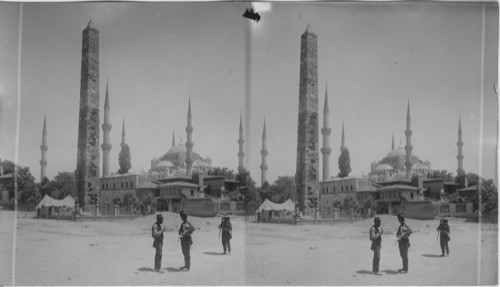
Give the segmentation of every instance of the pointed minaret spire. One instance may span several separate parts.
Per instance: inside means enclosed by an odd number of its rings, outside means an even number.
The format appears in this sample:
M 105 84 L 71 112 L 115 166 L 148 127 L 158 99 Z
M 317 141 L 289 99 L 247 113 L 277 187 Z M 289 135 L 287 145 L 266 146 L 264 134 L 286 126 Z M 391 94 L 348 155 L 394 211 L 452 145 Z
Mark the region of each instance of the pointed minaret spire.
M 393 130 L 392 137 L 392 149 L 390 150 L 394 150 L 395 149 L 394 140 L 394 132 Z
M 41 183 L 45 177 L 46 179 L 46 168 L 48 161 L 47 163 L 46 154 L 48 149 L 47 142 L 47 137 L 46 118 L 46 114 L 44 117 L 44 122 L 42 134 L 42 145 L 40 146 L 41 150 L 41 161 L 40 159 L 41 171 L 40 181 Z
M 243 151 L 243 145 L 245 141 L 244 140 L 243 136 L 243 132 L 242 115 L 240 110 L 240 116 L 239 133 L 239 137 L 238 142 L 239 148 L 238 157 L 239 161 L 238 168 L 238 172 L 239 174 L 243 174 L 245 172 L 244 161 L 244 157 L 245 153 Z
M 321 152 L 323 156 L 323 173 L 322 180 L 325 181 L 330 178 L 329 163 L 329 158 L 331 153 L 331 149 L 329 145 L 329 137 L 331 133 L 331 129 L 329 126 L 329 109 L 328 98 L 327 87 L 326 85 L 325 93 L 325 97 L 323 115 L 323 127 L 321 130 L 323 138 L 323 147 L 321 148 Z
M 261 171 L 261 187 L 266 181 L 267 183 L 267 171 L 268 167 L 267 162 L 267 157 L 268 153 L 267 148 L 267 143 L 266 126 L 266 122 L 264 118 L 263 132 L 262 137 L 262 141 L 261 160 L 261 167 L 260 165 Z
M 187 135 L 186 150 L 187 148 L 186 155 L 186 176 L 191 177 L 192 177 L 192 165 L 193 161 L 192 150 L 194 145 L 192 141 L 192 134 L 193 130 L 192 123 L 191 104 L 189 96 L 188 112 L 187 121 L 187 125 L 186 129 Z
M 110 151 L 112 146 L 110 143 L 110 133 L 112 126 L 110 122 L 110 103 L 109 98 L 108 81 L 107 79 L 106 90 L 105 100 L 104 113 L 104 122 L 102 126 L 103 134 L 103 143 L 101 147 L 103 151 L 103 168 L 102 177 L 107 177 L 109 174 L 110 155 Z
M 461 176 L 465 175 L 465 172 L 463 168 L 463 159 L 464 157 L 462 151 L 463 153 L 462 146 L 463 148 L 462 135 L 461 121 L 461 117 L 459 114 L 459 119 L 458 138 L 457 146 L 458 148 L 458 156 L 457 154 L 458 166 L 457 173 L 460 177 Z
M 344 124 L 344 120 L 342 123 L 342 130 L 341 143 L 341 147 L 344 148 L 345 148 L 345 139 Z
M 124 117 L 123 117 L 122 132 L 122 142 L 120 143 L 125 144 L 126 142 L 125 126 Z
M 406 129 L 405 133 L 406 137 L 406 144 L 405 148 L 406 152 L 406 160 L 405 164 L 406 168 L 406 179 L 411 179 L 412 162 L 411 159 L 412 150 L 413 148 L 411 144 L 411 140 L 412 132 L 411 127 L 410 108 L 410 104 L 408 99 L 407 116 Z
M 173 131 L 172 142 L 172 147 L 174 147 L 176 143 L 175 142 L 175 130 Z

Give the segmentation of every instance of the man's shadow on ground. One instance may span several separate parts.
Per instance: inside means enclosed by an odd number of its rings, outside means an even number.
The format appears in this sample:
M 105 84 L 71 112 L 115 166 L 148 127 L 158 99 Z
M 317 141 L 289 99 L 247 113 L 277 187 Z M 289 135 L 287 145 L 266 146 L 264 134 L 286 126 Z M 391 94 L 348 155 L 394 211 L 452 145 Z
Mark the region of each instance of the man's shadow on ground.
M 203 252 L 203 254 L 210 255 L 226 255 L 222 252 Z
M 435 254 L 422 254 L 422 256 L 427 257 L 443 257 L 443 256 Z
M 146 267 L 142 267 L 137 269 L 138 271 L 151 272 L 157 272 L 152 268 Z
M 181 271 L 180 268 L 168 267 L 166 267 L 165 270 L 167 270 L 169 272 L 179 272 Z

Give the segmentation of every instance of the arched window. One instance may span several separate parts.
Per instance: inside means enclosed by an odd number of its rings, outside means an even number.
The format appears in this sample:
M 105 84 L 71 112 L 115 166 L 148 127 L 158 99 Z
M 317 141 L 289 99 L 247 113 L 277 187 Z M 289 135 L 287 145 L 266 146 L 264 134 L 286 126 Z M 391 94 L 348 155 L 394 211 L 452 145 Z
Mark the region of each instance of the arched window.
M 191 196 L 194 196 L 194 190 L 191 190 Z
M 412 192 L 410 195 L 411 195 L 411 199 L 415 198 L 414 197 Z

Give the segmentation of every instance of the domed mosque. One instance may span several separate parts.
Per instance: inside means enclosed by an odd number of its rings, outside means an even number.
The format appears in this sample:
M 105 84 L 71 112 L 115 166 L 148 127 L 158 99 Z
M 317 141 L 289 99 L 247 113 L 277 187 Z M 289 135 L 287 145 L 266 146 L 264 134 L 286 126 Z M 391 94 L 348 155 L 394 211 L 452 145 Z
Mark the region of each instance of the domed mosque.
M 405 164 L 406 158 L 406 152 L 404 148 L 401 144 L 396 148 L 394 148 L 394 140 L 393 138 L 392 149 L 382 160 L 372 162 L 371 167 L 370 178 L 374 181 L 382 181 L 392 179 L 406 179 L 406 168 Z M 413 174 L 417 174 L 425 177 L 431 169 L 431 163 L 429 160 L 423 161 L 417 156 L 412 153 L 411 156 L 411 162 L 412 164 L 411 169 Z
M 181 177 L 187 175 L 186 165 L 187 151 L 186 144 L 181 140 L 177 145 L 175 142 L 175 134 L 172 140 L 172 147 L 164 155 L 157 159 L 156 157 L 151 160 L 151 165 L 150 174 L 153 179 L 161 179 L 171 177 Z M 192 166 L 193 172 L 202 172 L 206 174 L 212 166 L 212 161 L 209 157 L 203 158 L 198 153 L 193 150 L 192 154 L 193 162 Z
M 409 105 L 408 103 L 407 116 L 407 128 L 405 132 L 407 144 L 404 148 L 401 143 L 398 148 L 395 148 L 394 143 L 394 134 L 392 138 L 392 150 L 381 160 L 372 162 L 371 165 L 370 180 L 377 182 L 391 180 L 396 180 L 409 179 L 413 175 L 421 176 L 425 178 L 431 169 L 431 163 L 429 160 L 423 161 L 417 156 L 412 153 L 411 136 L 412 132 L 410 126 L 410 112 Z

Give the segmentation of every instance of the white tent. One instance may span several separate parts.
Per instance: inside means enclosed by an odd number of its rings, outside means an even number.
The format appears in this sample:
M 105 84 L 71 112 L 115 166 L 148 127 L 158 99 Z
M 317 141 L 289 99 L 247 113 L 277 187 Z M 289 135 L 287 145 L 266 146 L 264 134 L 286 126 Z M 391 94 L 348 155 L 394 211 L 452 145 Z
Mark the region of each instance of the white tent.
M 65 198 L 61 200 L 57 200 L 52 198 L 48 195 L 45 195 L 43 199 L 41 201 L 37 206 L 36 208 L 49 207 L 74 207 L 75 203 L 75 200 L 69 195 Z
M 281 204 L 274 203 L 266 199 L 261 205 L 258 209 L 257 212 L 261 212 L 263 210 L 269 211 L 273 210 L 276 211 L 280 211 L 284 210 L 294 212 L 295 210 L 295 203 L 289 199 L 285 202 Z

